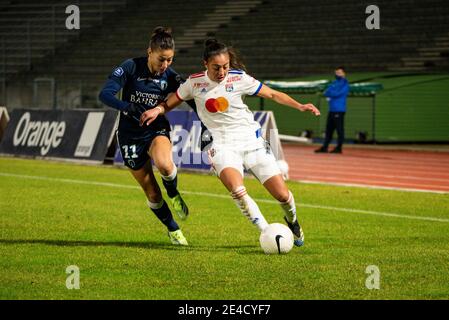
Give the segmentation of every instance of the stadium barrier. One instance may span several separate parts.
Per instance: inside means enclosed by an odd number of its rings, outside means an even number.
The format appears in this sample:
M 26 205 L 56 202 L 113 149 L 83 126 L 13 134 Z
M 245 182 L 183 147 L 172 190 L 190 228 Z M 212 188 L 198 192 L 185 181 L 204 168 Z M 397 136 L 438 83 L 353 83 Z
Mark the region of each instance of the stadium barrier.
M 68 159 L 83 162 L 103 163 L 109 147 L 113 141 L 117 112 L 113 110 L 101 111 L 95 110 L 47 110 L 25 109 L 14 109 L 11 114 L 11 118 L 0 146 L 0 154 L 19 156 L 26 156 L 38 158 L 47 158 Z
M 173 160 L 178 167 L 186 169 L 201 170 L 210 170 L 210 163 L 208 157 L 207 152 L 201 150 L 201 123 L 195 112 L 188 110 L 178 110 L 167 113 L 167 117 L 170 123 L 172 129 L 170 133 L 173 146 Z M 256 111 L 254 114 L 254 119 L 260 123 L 262 130 L 262 137 L 270 143 L 272 151 L 277 160 L 285 160 L 275 120 L 274 115 L 271 111 Z M 120 166 L 124 165 L 119 147 L 117 146 L 114 158 L 114 164 Z
M 327 103 L 323 103 L 324 97 L 323 93 L 331 82 L 328 80 L 304 81 L 281 81 L 267 80 L 263 83 L 272 88 L 293 95 L 307 95 L 322 113 L 322 117 L 313 118 L 309 117 L 290 117 L 290 113 L 281 116 L 277 113 L 282 134 L 281 139 L 285 141 L 293 141 L 309 143 L 313 140 L 313 142 L 320 142 L 324 136 L 326 125 L 326 115 L 328 111 Z M 357 142 L 376 142 L 376 96 L 383 88 L 382 84 L 371 82 L 356 82 L 350 84 L 350 90 L 347 102 L 349 111 L 345 123 L 348 140 L 352 139 Z M 267 109 L 264 98 L 259 98 L 259 104 L 258 108 L 261 110 L 270 110 L 269 105 Z M 301 134 L 305 134 L 310 138 L 298 137 Z M 359 134 L 367 136 L 365 139 L 358 137 Z

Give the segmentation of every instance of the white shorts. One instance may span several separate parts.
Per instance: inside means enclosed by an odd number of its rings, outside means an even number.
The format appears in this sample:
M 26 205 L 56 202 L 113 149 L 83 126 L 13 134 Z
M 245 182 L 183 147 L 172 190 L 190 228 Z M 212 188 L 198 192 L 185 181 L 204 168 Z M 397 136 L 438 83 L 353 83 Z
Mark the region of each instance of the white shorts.
M 228 146 L 222 146 L 213 145 L 209 152 L 210 161 L 217 175 L 220 176 L 221 171 L 226 168 L 231 167 L 239 171 L 244 178 L 244 169 L 245 169 L 252 173 L 262 184 L 272 177 L 281 173 L 276 160 L 267 141 L 265 147 L 247 151 L 235 149 Z

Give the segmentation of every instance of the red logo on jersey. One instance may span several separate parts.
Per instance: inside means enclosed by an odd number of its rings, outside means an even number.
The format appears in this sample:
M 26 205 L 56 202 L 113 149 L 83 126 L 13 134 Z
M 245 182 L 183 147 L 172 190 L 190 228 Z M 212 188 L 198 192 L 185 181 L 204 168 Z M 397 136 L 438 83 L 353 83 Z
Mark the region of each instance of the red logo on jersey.
M 226 98 L 222 97 L 219 97 L 215 99 L 213 98 L 211 98 L 206 101 L 205 106 L 208 111 L 212 113 L 221 112 L 223 112 L 227 110 L 229 106 L 229 103 Z
M 242 79 L 242 76 L 231 76 L 227 78 L 227 83 L 238 81 Z
M 205 82 L 202 82 L 198 83 L 194 83 L 193 86 L 195 88 L 205 88 L 209 86 L 209 83 Z

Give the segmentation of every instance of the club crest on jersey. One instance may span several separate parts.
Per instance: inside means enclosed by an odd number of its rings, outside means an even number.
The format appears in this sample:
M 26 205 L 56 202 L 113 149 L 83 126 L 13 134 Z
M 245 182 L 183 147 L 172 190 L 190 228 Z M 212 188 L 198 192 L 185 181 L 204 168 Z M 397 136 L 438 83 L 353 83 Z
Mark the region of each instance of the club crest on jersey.
M 226 84 L 225 87 L 226 92 L 233 92 L 234 88 L 232 83 L 230 84 Z
M 160 86 L 162 90 L 166 90 L 168 86 L 168 84 L 166 80 L 161 80 L 160 82 Z
M 121 77 L 123 75 L 124 71 L 122 67 L 118 67 L 113 71 L 113 75 L 118 76 L 116 77 Z
M 130 167 L 133 168 L 134 168 L 136 164 L 135 163 L 133 160 L 129 160 L 127 161 Z
M 168 84 L 166 80 L 153 79 L 153 82 L 158 85 L 159 85 L 162 90 L 165 90 L 168 86 Z

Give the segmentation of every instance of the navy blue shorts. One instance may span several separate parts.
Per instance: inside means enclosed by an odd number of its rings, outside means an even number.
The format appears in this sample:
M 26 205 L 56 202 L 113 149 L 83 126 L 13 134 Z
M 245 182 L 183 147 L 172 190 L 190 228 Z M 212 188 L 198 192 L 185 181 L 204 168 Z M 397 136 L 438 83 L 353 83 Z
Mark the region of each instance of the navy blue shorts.
M 152 142 L 155 137 L 160 136 L 166 136 L 170 141 L 170 127 L 166 128 L 162 128 L 156 131 L 153 131 L 151 134 L 144 138 L 134 138 L 128 135 L 123 135 L 118 131 L 116 132 L 117 140 L 125 166 L 133 170 L 138 170 L 142 168 L 150 158 L 148 152 Z

